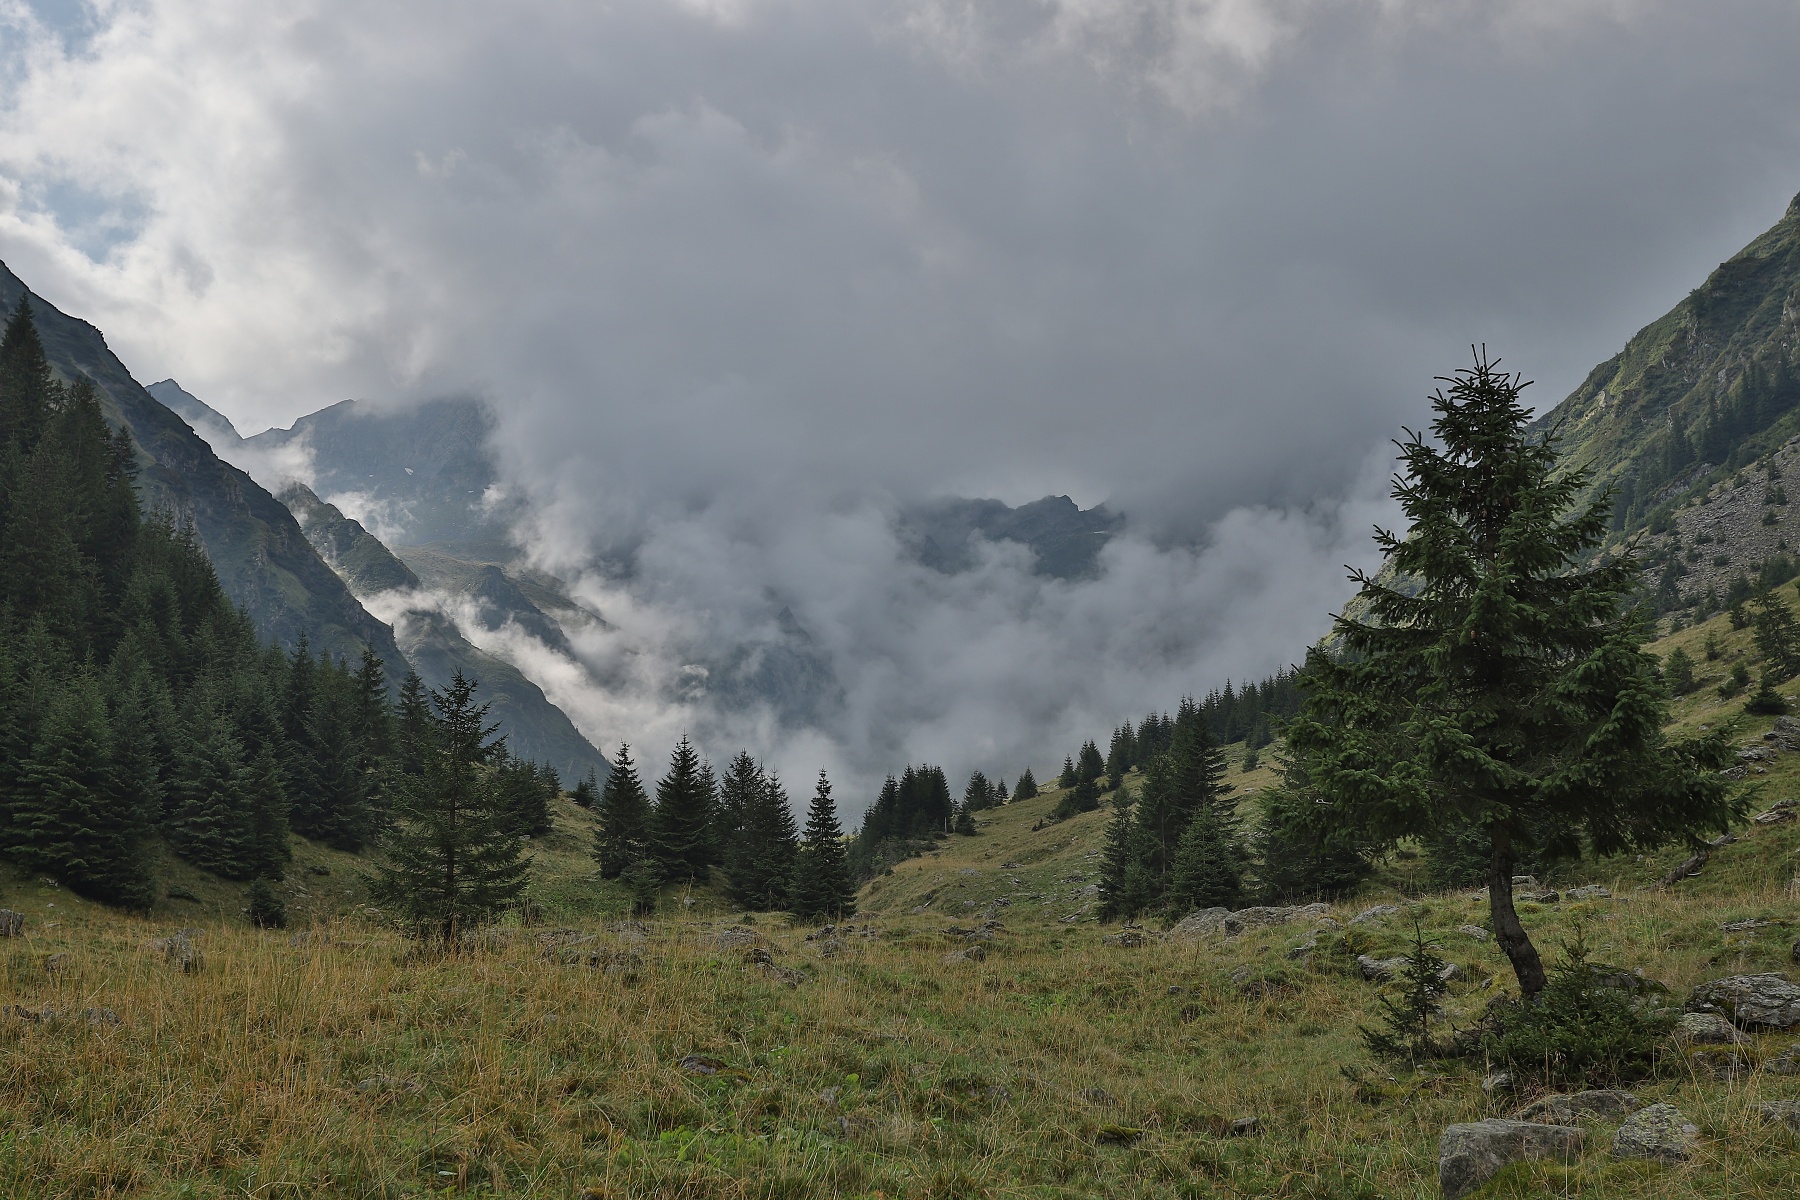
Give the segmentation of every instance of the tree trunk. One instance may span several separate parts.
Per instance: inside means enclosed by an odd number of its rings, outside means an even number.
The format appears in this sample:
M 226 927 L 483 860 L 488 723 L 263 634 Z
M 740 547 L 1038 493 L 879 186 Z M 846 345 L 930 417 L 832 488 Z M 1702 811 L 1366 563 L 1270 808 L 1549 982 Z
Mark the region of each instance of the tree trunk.
M 1494 834 L 1488 881 L 1491 921 L 1496 940 L 1513 967 L 1523 996 L 1529 1002 L 1545 987 L 1546 977 L 1540 956 L 1519 919 L 1513 903 L 1512 876 L 1514 861 L 1508 836 L 1502 831 Z

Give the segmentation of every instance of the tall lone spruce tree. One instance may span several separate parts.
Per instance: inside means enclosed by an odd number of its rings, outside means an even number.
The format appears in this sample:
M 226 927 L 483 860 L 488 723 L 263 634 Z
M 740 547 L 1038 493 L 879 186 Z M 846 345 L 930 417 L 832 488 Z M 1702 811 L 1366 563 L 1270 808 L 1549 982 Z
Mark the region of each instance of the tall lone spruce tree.
M 1483 351 L 1433 395 L 1432 441 L 1409 430 L 1392 490 L 1409 523 L 1405 536 L 1376 530 L 1389 572 L 1375 579 L 1356 570 L 1360 615 L 1335 620 L 1341 651 L 1308 654 L 1303 712 L 1288 727 L 1289 745 L 1316 791 L 1315 819 L 1381 845 L 1466 822 L 1485 840 L 1492 928 L 1528 999 L 1546 986 L 1545 968 L 1513 905 L 1512 876 L 1521 853 L 1607 853 L 1653 847 L 1725 825 L 1738 811 L 1717 773 L 1726 756 L 1723 740 L 1665 741 L 1666 694 L 1654 658 L 1645 652 L 1631 600 L 1641 568 L 1629 553 L 1582 565 L 1609 529 L 1610 495 L 1578 503 L 1591 478 L 1585 468 L 1559 471 L 1554 437 L 1531 437 L 1520 378 L 1499 372 Z
M 603 878 L 616 879 L 641 862 L 651 867 L 650 826 L 651 814 L 649 801 L 636 772 L 628 744 L 621 744 L 596 808 L 597 826 L 595 833 L 594 854 Z
M 371 885 L 371 897 L 402 916 L 420 937 L 434 936 L 450 948 L 464 929 L 487 919 L 519 897 L 525 887 L 529 865 L 488 766 L 497 748 L 486 720 L 488 708 L 473 701 L 476 684 L 458 671 L 445 691 L 432 693 L 434 734 L 419 776 L 406 778 L 393 805 L 395 821 L 383 840 L 384 861 Z
M 856 888 L 849 869 L 847 852 L 826 772 L 821 770 L 809 810 L 803 841 L 797 854 L 789 896 L 789 908 L 802 920 L 847 916 L 855 911 Z

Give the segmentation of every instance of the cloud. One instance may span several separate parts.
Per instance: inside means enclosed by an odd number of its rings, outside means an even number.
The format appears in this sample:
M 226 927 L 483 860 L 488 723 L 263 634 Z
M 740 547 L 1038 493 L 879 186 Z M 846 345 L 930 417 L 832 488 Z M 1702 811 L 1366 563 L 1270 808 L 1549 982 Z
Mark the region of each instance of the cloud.
M 1780 212 L 1800 181 L 1800 106 L 1787 85 L 1800 11 L 1779 0 L 1346 0 L 618 0 L 614 3 L 95 0 L 69 21 L 20 0 L 0 0 L 0 256 L 49 299 L 96 322 L 141 378 L 173 376 L 248 430 L 349 397 L 396 400 L 481 391 L 496 405 L 506 485 L 536 506 L 532 553 L 581 579 L 615 627 L 576 647 L 608 690 L 570 701 L 599 740 L 700 719 L 699 686 L 721 707 L 738 648 L 775 645 L 785 607 L 844 691 L 838 725 L 743 709 L 746 733 L 861 765 L 930 753 L 959 768 L 991 742 L 995 759 L 1048 743 L 1299 653 L 1358 543 L 1345 514 L 1370 503 L 1363 466 L 1474 341 L 1486 341 L 1555 399 Z M 1016 503 L 1059 492 L 1131 514 L 1102 580 L 1073 586 L 1034 580 L 1000 547 L 968 576 L 923 575 L 892 543 L 893 514 L 932 495 L 994 496 Z

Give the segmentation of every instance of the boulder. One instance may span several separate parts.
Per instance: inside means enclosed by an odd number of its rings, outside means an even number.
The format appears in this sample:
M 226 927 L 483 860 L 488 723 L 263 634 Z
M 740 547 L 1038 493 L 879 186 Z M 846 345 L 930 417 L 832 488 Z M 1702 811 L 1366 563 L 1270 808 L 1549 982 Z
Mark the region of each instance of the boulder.
M 1564 894 L 1565 898 L 1571 900 L 1582 900 L 1605 899 L 1611 898 L 1612 894 L 1608 888 L 1600 885 L 1584 885 L 1567 890 Z
M 1694 989 L 1686 1006 L 1689 1012 L 1718 1012 L 1729 1018 L 1741 1029 L 1765 1028 L 1786 1030 L 1800 1024 L 1800 988 L 1778 973 L 1733 976 L 1703 983 Z
M 25 920 L 24 914 L 15 911 L 0 909 L 0 937 L 17 937 L 23 935 Z
M 1692 1012 L 1681 1015 L 1673 1032 L 1677 1042 L 1688 1045 L 1730 1045 L 1742 1042 L 1746 1038 L 1727 1020 L 1715 1012 Z
M 1642 1107 L 1641 1099 L 1628 1091 L 1608 1089 L 1546 1096 L 1525 1107 L 1515 1117 L 1519 1120 L 1564 1125 L 1575 1125 L 1582 1121 L 1627 1116 Z
M 1800 1133 L 1800 1101 L 1786 1101 L 1764 1102 L 1753 1105 L 1752 1111 L 1767 1123 L 1784 1125 L 1796 1133 Z
M 1612 1156 L 1622 1159 L 1640 1159 L 1671 1163 L 1686 1160 L 1697 1141 L 1699 1130 L 1673 1105 L 1659 1103 L 1640 1110 L 1627 1118 L 1615 1135 Z
M 1128 928 L 1115 935 L 1106 936 L 1102 940 L 1103 944 L 1114 946 L 1130 948 L 1140 947 L 1146 944 L 1147 938 L 1142 930 Z
M 1349 924 L 1355 926 L 1374 923 L 1394 914 L 1400 911 L 1399 905 L 1390 904 L 1378 904 L 1363 911 L 1350 919 Z
M 706 1076 L 714 1076 L 727 1069 L 727 1063 L 714 1057 L 700 1054 L 690 1054 L 682 1057 L 677 1064 L 678 1069 L 685 1073 Z
M 1734 933 L 1751 932 L 1772 926 L 1773 922 L 1766 919 L 1747 919 L 1721 924 L 1719 927 L 1722 932 Z
M 1457 931 L 1473 938 L 1478 941 L 1485 942 L 1491 940 L 1491 934 L 1483 927 L 1471 924 L 1466 924 L 1458 927 Z
M 735 925 L 722 930 L 714 936 L 715 945 L 722 950 L 738 950 L 763 943 L 765 939 L 759 931 L 751 927 L 740 925 Z
M 1323 902 L 1299 906 L 1257 906 L 1235 911 L 1222 908 L 1209 908 L 1190 914 L 1168 932 L 1174 940 L 1190 941 L 1221 934 L 1228 937 L 1236 937 L 1253 929 L 1282 925 L 1306 918 L 1327 919 L 1331 907 Z
M 1230 910 L 1220 907 L 1215 907 L 1198 911 L 1187 916 L 1169 931 L 1172 938 L 1183 941 L 1193 941 L 1219 934 L 1223 931 L 1225 919 L 1230 916 Z
M 1406 963 L 1407 959 L 1403 956 L 1378 960 L 1367 954 L 1358 956 L 1356 962 L 1365 980 L 1373 982 L 1382 982 L 1393 978 Z
M 1545 904 L 1555 904 L 1559 902 L 1559 894 L 1554 890 L 1516 890 L 1514 897 L 1516 901 Z
M 1763 1069 L 1769 1073 L 1781 1075 L 1800 1075 L 1800 1043 L 1796 1043 L 1763 1064 Z
M 1441 1137 L 1439 1151 L 1440 1189 L 1445 1200 L 1456 1200 L 1484 1184 L 1512 1162 L 1556 1158 L 1568 1161 L 1578 1156 L 1585 1136 L 1578 1127 L 1492 1118 L 1478 1122 L 1448 1126 Z

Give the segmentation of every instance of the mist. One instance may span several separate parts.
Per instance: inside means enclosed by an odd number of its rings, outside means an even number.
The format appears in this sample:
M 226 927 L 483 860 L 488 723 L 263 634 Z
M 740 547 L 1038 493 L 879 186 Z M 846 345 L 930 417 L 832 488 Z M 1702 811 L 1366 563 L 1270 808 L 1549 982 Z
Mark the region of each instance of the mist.
M 1343 564 L 1370 565 L 1369 525 L 1384 520 L 1388 438 L 1424 422 L 1430 385 L 1485 341 L 1552 403 L 1780 213 L 1800 182 L 1800 104 L 1788 84 L 1800 10 L 1775 0 L 1511 0 L 1492 4 L 1415 0 L 623 0 L 615 5 L 295 2 L 0 3 L 0 256 L 49 300 L 98 324 L 140 380 L 174 377 L 248 433 L 350 397 L 392 404 L 477 393 L 498 413 L 494 450 L 526 563 L 558 574 L 598 619 L 570 632 L 571 656 L 515 630 L 464 632 L 522 666 L 602 749 L 628 739 L 652 761 L 687 730 L 718 760 L 744 745 L 796 779 L 826 765 L 852 810 L 905 761 L 1042 775 L 1079 741 L 1181 696 L 1294 663 L 1347 595 Z M 948 575 L 917 562 L 895 532 L 901 513 L 936 496 L 994 497 L 1015 504 L 1058 493 L 1126 515 L 1092 579 L 1045 578 L 1016 543 L 975 546 L 974 568 Z M 798 699 L 744 682 L 796 645 L 812 667 Z M 248 469 L 304 477 L 303 455 Z

